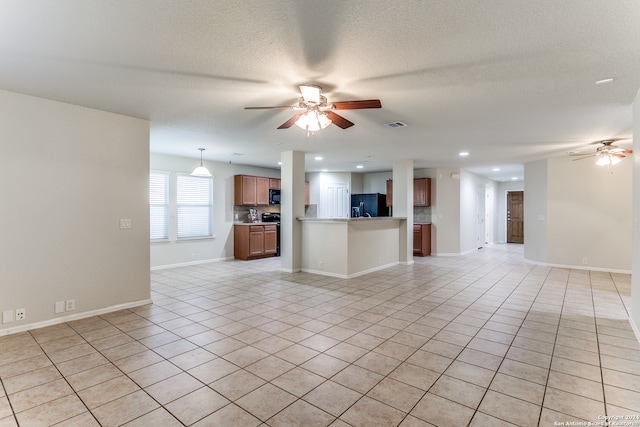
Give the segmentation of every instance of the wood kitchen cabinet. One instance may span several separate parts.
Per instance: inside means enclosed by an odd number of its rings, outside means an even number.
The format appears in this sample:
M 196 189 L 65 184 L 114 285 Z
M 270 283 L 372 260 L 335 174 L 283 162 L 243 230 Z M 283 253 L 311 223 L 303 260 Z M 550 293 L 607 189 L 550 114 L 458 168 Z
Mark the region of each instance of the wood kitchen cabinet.
M 269 178 L 269 189 L 275 189 L 280 190 L 281 188 L 281 180 L 277 178 Z
M 234 175 L 234 205 L 241 206 L 246 206 L 269 205 L 269 198 L 270 178 L 245 175 Z
M 265 177 L 256 177 L 256 205 L 269 205 L 269 183 L 270 179 Z
M 249 224 L 245 225 L 234 225 L 234 257 L 237 259 L 246 260 L 271 256 L 275 256 L 277 249 L 277 229 L 276 225 L 258 225 Z
M 305 206 L 309 206 L 310 204 L 310 183 L 307 181 L 305 181 L 305 191 L 304 202 Z
M 414 178 L 413 201 L 413 206 L 431 206 L 431 178 Z M 387 193 L 386 204 L 389 208 L 393 203 L 393 180 L 386 180 L 386 187 Z
M 418 178 L 414 180 L 414 206 L 431 206 L 431 178 Z
M 414 224 L 413 248 L 413 252 L 414 256 L 429 256 L 431 253 L 431 224 Z

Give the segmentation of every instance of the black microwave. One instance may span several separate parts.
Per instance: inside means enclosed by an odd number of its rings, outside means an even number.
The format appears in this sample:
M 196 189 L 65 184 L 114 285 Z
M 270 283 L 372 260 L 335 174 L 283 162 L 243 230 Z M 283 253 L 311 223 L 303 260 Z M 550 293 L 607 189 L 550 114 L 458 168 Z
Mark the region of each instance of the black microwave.
M 281 191 L 278 189 L 270 189 L 269 192 L 269 204 L 272 205 L 276 204 L 280 204 Z

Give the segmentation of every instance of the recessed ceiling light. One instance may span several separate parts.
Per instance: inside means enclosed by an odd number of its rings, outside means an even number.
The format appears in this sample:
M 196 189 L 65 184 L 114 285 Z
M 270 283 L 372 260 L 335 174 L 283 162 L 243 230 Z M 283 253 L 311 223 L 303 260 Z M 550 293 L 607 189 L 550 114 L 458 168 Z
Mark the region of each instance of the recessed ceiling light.
M 329 170 L 327 169 L 322 169 L 321 172 L 326 172 Z
M 359 169 L 363 169 L 364 166 L 362 165 L 357 165 L 356 168 Z
M 492 170 L 495 172 L 500 171 L 500 168 L 493 168 Z
M 598 85 L 601 84 L 611 83 L 614 79 L 612 78 L 608 78 L 604 79 L 598 80 L 594 83 Z
M 282 162 L 280 161 L 279 160 L 278 165 L 282 165 Z
M 314 158 L 316 161 L 320 161 L 323 160 L 323 157 L 321 156 L 317 156 Z
M 519 179 L 517 178 L 519 177 L 513 177 L 510 179 L 515 180 Z
M 465 151 L 463 151 L 459 153 L 459 156 L 463 156 L 462 157 L 470 155 L 469 154 L 469 152 Z

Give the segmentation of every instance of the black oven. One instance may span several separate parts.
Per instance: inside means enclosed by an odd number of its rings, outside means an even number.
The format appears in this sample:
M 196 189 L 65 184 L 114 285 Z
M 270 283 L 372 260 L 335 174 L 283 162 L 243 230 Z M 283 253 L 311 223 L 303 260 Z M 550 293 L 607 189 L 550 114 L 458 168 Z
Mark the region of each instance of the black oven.
M 271 205 L 280 204 L 280 190 L 278 189 L 269 189 L 269 204 Z

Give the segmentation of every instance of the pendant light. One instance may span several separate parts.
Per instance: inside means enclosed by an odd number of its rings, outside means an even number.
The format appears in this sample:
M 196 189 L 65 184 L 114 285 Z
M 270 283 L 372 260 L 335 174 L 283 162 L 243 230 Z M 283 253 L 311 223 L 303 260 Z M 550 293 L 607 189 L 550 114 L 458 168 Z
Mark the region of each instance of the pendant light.
M 206 149 L 204 148 L 199 148 L 201 156 L 201 162 L 200 166 L 196 167 L 192 173 L 190 174 L 191 176 L 204 177 L 211 177 L 212 175 L 207 168 L 203 166 L 202 156 L 202 152 Z

